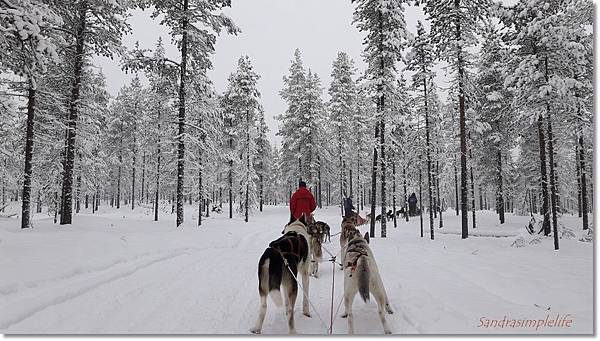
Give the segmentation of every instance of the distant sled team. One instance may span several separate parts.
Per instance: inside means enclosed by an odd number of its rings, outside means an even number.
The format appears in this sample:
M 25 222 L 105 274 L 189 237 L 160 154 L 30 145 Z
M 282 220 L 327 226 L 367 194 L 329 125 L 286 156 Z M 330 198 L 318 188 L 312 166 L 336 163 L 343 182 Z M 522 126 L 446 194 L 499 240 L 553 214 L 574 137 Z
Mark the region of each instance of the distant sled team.
M 318 277 L 318 264 L 322 257 L 322 243 L 331 238 L 329 226 L 323 222 L 314 221 L 313 216 L 302 213 L 297 220 L 292 213 L 290 221 L 283 230 L 283 236 L 271 242 L 260 258 L 258 265 L 258 287 L 260 304 L 257 321 L 250 331 L 254 333 L 261 333 L 267 310 L 267 296 L 269 296 L 278 307 L 285 303 L 289 334 L 295 334 L 294 308 L 298 292 L 298 278 L 299 272 L 303 280 L 300 288 L 303 292 L 302 310 L 304 315 L 310 317 L 309 302 L 309 294 L 310 276 Z M 369 237 L 368 233 L 363 237 L 357 228 L 358 222 L 365 223 L 356 212 L 345 216 L 341 223 L 340 243 L 344 276 L 344 293 L 345 313 L 341 316 L 348 319 L 348 334 L 354 334 L 352 305 L 356 292 L 366 303 L 372 293 L 378 305 L 378 312 L 385 334 L 391 333 L 385 317 L 386 313 L 393 314 L 372 250 L 369 246 Z M 285 300 L 282 299 L 282 287 Z

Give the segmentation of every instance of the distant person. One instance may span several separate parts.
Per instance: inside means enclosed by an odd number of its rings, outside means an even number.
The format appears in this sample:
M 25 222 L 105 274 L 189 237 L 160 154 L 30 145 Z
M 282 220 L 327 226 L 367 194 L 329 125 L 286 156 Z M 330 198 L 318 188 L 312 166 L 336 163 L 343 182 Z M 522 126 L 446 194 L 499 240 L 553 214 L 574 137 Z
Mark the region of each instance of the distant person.
M 292 195 L 290 202 L 290 211 L 291 215 L 294 219 L 298 219 L 302 216 L 303 212 L 308 218 L 317 207 L 315 199 L 311 192 L 307 189 L 305 181 L 300 181 L 298 190 Z
M 353 205 L 351 196 L 350 196 L 344 199 L 344 217 L 349 218 L 347 217 L 351 217 L 353 212 L 354 212 L 355 208 Z
M 408 200 L 409 208 L 409 215 L 412 216 L 416 216 L 417 214 L 417 198 L 415 193 L 413 193 L 409 196 Z

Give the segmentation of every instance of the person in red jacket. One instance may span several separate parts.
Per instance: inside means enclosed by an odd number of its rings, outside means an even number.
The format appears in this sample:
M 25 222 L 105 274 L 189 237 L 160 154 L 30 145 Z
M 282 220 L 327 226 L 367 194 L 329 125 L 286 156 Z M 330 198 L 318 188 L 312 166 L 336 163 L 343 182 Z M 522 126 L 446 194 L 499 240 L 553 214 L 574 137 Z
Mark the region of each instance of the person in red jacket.
M 317 205 L 314 197 L 310 191 L 306 188 L 306 184 L 304 181 L 300 181 L 298 190 L 293 194 L 290 203 L 290 210 L 291 214 L 295 219 L 299 219 L 303 212 L 307 218 L 315 210 Z

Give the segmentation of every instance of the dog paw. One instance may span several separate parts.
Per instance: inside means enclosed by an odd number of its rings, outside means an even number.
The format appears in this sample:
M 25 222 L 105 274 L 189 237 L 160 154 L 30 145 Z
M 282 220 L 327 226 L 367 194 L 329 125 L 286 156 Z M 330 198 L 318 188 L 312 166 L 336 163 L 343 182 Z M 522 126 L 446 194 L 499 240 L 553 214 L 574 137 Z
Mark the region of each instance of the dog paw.
M 252 328 L 251 330 L 250 328 L 250 332 L 253 334 L 261 334 L 261 330 L 256 328 Z
M 385 330 L 384 333 L 388 335 L 392 334 L 393 333 L 389 330 Z
M 308 312 L 304 312 L 303 315 L 305 315 L 307 317 L 311 318 L 312 317 L 310 313 Z
M 347 318 L 348 316 L 348 314 L 346 313 L 343 314 L 339 317 L 343 318 Z

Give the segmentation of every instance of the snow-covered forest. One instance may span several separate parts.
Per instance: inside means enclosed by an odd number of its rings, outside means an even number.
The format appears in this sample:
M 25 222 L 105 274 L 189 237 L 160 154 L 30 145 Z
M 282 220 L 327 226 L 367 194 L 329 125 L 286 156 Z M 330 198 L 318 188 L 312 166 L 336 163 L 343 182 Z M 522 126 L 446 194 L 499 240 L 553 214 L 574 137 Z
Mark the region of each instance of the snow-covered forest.
M 326 216 L 334 234 L 339 231 L 344 198 L 351 197 L 360 214 L 370 219 L 366 229 L 380 248 L 382 267 L 390 263 L 400 239 L 416 259 L 446 254 L 434 245 L 451 245 L 468 253 L 487 249 L 544 263 L 535 257 L 553 257 L 547 252 L 565 253 L 554 270 L 559 274 L 583 259 L 572 284 L 552 288 L 551 294 L 559 296 L 578 284 L 583 288 L 556 305 L 572 310 L 560 312 L 590 314 L 591 295 L 594 188 L 593 179 L 594 128 L 593 43 L 594 3 L 590 0 L 519 0 L 500 2 L 489 0 L 350 0 L 354 12 L 350 24 L 363 35 L 363 69 L 343 50 L 331 62 L 329 84 L 305 62 L 301 48 L 289 52 L 289 67 L 278 95 L 286 104 L 285 112 L 266 112 L 258 83 L 261 77 L 249 55 L 241 55 L 227 79 L 227 90 L 218 92 L 209 74 L 218 39 L 244 32 L 223 10 L 236 4 L 229 0 L 0 0 L 0 259 L 11 278 L 0 283 L 0 295 L 21 307 L 0 320 L 0 330 L 44 332 L 135 332 L 212 333 L 245 332 L 248 326 L 227 330 L 207 323 L 201 329 L 159 328 L 151 323 L 133 326 L 119 324 L 112 329 L 49 325 L 18 325 L 41 308 L 19 302 L 22 291 L 116 265 L 125 268 L 132 254 L 142 269 L 145 255 L 159 258 L 160 239 L 180 251 L 168 253 L 168 259 L 217 242 L 241 229 L 246 237 L 255 233 L 259 241 L 226 242 L 232 250 L 243 250 L 249 278 L 239 276 L 226 281 L 251 282 L 249 314 L 255 314 L 255 260 L 289 219 L 288 201 L 303 179 L 317 201 L 316 219 Z M 122 39 L 131 32 L 130 12 L 143 10 L 170 33 L 169 41 L 157 37 L 154 47 L 126 46 Z M 55 262 L 69 262 L 70 255 L 86 258 L 84 250 L 63 253 L 75 244 L 93 245 L 98 228 L 105 249 L 90 247 L 90 263 L 80 263 L 67 275 L 50 265 L 37 277 L 22 271 L 40 258 L 57 256 Z M 433 328 L 405 315 L 405 322 L 392 323 L 398 333 L 494 332 L 478 329 L 479 315 L 467 326 L 445 323 Z M 117 96 L 110 96 L 102 69 L 93 63 L 98 56 L 107 57 L 134 78 L 124 81 Z M 425 15 L 414 27 L 407 25 L 406 11 L 415 7 Z M 139 243 L 127 253 L 109 235 Z M 414 193 L 418 201 L 416 213 L 409 215 L 408 197 Z M 522 267 L 515 278 L 545 272 Z M 51 297 L 50 290 L 38 296 L 53 305 L 64 302 Z M 577 332 L 591 332 L 589 316 Z M 384 281 L 401 281 L 405 273 L 384 277 Z M 514 258 L 498 263 L 490 257 L 490 264 L 509 267 Z M 373 305 L 369 307 L 375 330 L 379 331 Z M 164 52 L 172 44 L 178 52 L 175 57 Z M 71 230 L 68 238 L 50 233 Z M 393 302 L 397 286 L 388 285 Z M 275 117 L 278 125 L 269 125 L 267 117 Z M 148 225 L 151 236 L 139 237 Z M 525 292 L 545 289 L 531 285 Z M 411 269 L 411 276 L 419 276 L 419 269 Z M 215 284 L 197 284 L 207 290 Z M 427 241 L 425 250 L 414 246 Z M 426 309 L 437 310 L 430 301 Z M 282 326 L 272 332 L 287 332 Z

